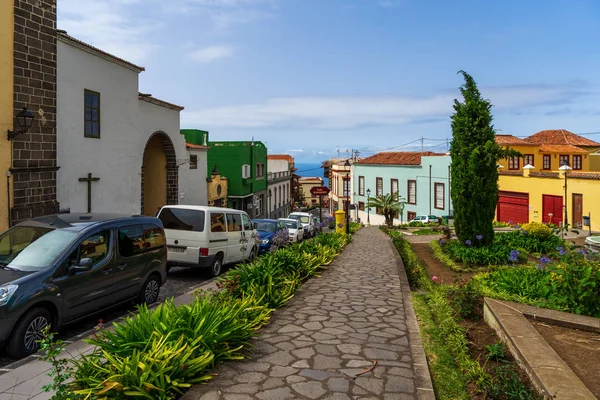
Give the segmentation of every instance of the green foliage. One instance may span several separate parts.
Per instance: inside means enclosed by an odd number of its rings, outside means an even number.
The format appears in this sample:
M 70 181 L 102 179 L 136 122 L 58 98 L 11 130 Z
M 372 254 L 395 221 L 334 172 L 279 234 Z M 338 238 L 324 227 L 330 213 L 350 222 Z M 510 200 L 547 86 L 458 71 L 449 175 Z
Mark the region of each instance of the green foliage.
M 427 358 L 435 392 L 436 398 L 442 400 L 465 400 L 470 399 L 462 374 L 455 362 L 452 354 L 441 334 L 440 330 L 435 322 L 426 302 L 426 295 L 422 294 L 413 294 L 413 305 L 418 318 L 422 342 Z
M 596 317 L 600 317 L 600 303 L 598 300 L 600 297 L 600 263 L 586 259 L 582 253 L 574 252 L 575 253 L 565 254 L 560 262 L 547 265 L 546 283 L 551 287 L 548 293 L 548 302 L 554 308 L 560 310 L 565 310 L 577 314 L 581 314 Z
M 69 381 L 74 371 L 73 366 L 69 364 L 68 359 L 59 356 L 65 349 L 65 343 L 61 340 L 55 340 L 55 333 L 51 332 L 48 325 L 43 332 L 43 337 L 40 343 L 40 349 L 45 353 L 40 359 L 51 364 L 51 369 L 47 375 L 52 378 L 52 382 L 46 385 L 42 386 L 42 390 L 47 393 L 53 393 L 51 400 L 76 400 L 82 398 L 77 394 L 73 393 Z
M 464 102 L 455 101 L 451 125 L 453 136 L 450 148 L 451 160 L 451 191 L 452 201 L 455 213 L 454 224 L 458 238 L 462 243 L 469 239 L 477 245 L 488 245 L 492 243 L 494 235 L 493 224 L 498 198 L 498 161 L 511 152 L 502 150 L 495 140 L 495 133 L 492 125 L 491 104 L 488 100 L 483 99 L 473 78 L 467 72 L 459 71 L 466 83 L 460 89 Z M 483 235 L 481 243 L 474 241 L 477 235 Z
M 432 248 L 434 256 L 439 261 L 447 268 L 456 272 L 472 272 L 473 268 L 467 266 L 467 267 L 458 264 L 453 260 L 450 257 L 444 250 L 442 244 L 440 244 L 445 242 L 437 239 L 430 242 L 430 247 Z
M 428 289 L 434 285 L 429 278 L 424 267 L 420 264 L 419 260 L 411 247 L 409 242 L 404 239 L 402 233 L 384 228 L 381 229 L 388 234 L 392 239 L 392 241 L 399 254 L 402 259 L 409 283 L 414 287 L 424 289 Z
M 486 394 L 487 398 L 495 399 L 534 400 L 543 398 L 530 390 L 520 381 L 520 377 L 515 368 L 509 365 L 499 365 L 494 367 L 490 375 L 491 379 L 486 382 L 483 388 L 483 392 Z
M 553 255 L 557 254 L 557 248 L 564 246 L 564 240 L 554 235 L 547 237 L 538 235 L 542 231 L 536 230 L 534 234 L 530 234 L 523 230 L 495 234 L 494 241 L 490 245 L 482 246 L 476 246 L 479 240 L 462 242 L 455 240 L 451 240 L 441 246 L 444 253 L 448 255 L 452 261 L 459 262 L 468 267 L 496 265 L 502 265 L 522 263 L 526 262 L 528 254 L 535 253 Z
M 497 342 L 491 345 L 487 345 L 486 348 L 487 353 L 486 356 L 489 359 L 496 360 L 501 360 L 505 358 L 505 348 L 504 344 L 500 341 Z
M 508 227 L 512 227 L 513 225 L 507 222 L 497 221 L 493 221 L 493 227 L 502 228 Z
M 411 221 L 410 223 L 409 221 L 406 225 L 410 227 L 425 227 L 428 225 L 420 221 Z
M 421 229 L 413 231 L 412 234 L 417 235 L 432 235 L 441 233 L 438 230 L 429 228 L 424 228 L 426 229 Z
M 539 239 L 547 239 L 552 236 L 553 230 L 548 225 L 533 221 L 529 223 L 522 225 L 522 229 L 530 235 Z
M 479 275 L 473 278 L 473 283 L 478 285 L 486 296 L 491 297 L 528 304 L 540 304 L 547 295 L 548 291 L 548 287 L 545 281 L 545 277 L 546 273 L 533 267 L 522 267 L 516 268 L 510 267 L 506 267 L 490 273 Z
M 385 218 L 387 228 L 392 227 L 394 215 L 398 214 L 402 215 L 404 207 L 406 201 L 404 198 L 400 197 L 398 193 L 392 193 L 390 194 L 378 195 L 374 197 L 370 197 L 365 207 L 370 208 L 379 208 L 380 212 Z
M 471 281 L 465 281 L 463 282 L 459 282 L 447 288 L 447 297 L 453 308 L 461 317 L 471 320 L 476 320 L 481 319 L 481 311 L 483 308 L 483 297 L 477 286 L 471 283 Z

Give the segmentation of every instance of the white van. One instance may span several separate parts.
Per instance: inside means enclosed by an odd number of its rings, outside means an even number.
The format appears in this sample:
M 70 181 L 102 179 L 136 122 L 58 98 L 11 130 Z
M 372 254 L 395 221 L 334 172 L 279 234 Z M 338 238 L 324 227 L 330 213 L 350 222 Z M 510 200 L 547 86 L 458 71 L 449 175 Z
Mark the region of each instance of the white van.
M 174 266 L 208 268 L 211 276 L 219 276 L 223 264 L 237 263 L 250 258 L 254 255 L 254 239 L 257 235 L 250 218 L 246 212 L 233 209 L 216 207 L 185 205 L 169 205 L 162 208 L 158 215 L 164 226 L 168 252 L 167 259 L 168 268 Z
M 313 214 L 306 212 L 292 212 L 288 217 L 288 219 L 294 219 L 298 221 L 302 224 L 304 231 L 304 237 L 305 239 L 316 236 L 317 232 L 315 228 L 314 218 Z

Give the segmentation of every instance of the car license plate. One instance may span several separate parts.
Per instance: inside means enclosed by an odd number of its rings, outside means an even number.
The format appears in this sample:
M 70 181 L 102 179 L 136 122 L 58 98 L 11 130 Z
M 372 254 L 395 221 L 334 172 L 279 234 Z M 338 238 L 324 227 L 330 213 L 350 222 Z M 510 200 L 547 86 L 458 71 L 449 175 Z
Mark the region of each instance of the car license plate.
M 181 247 L 175 247 L 169 246 L 167 247 L 169 252 L 182 253 L 186 252 L 185 251 L 185 248 Z

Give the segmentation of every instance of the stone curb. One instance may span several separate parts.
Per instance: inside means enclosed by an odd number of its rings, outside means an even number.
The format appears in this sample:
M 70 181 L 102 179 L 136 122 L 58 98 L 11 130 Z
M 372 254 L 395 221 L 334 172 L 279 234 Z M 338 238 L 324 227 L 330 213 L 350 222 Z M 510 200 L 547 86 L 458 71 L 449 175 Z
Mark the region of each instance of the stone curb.
M 388 235 L 388 242 L 391 247 L 396 260 L 405 309 L 405 314 L 406 322 L 409 334 L 410 347 L 412 356 L 416 381 L 417 394 L 418 400 L 435 400 L 436 398 L 430 373 L 426 357 L 420 335 L 420 331 L 412 302 L 411 291 L 403 262 L 392 241 Z
M 484 298 L 484 319 L 494 330 L 511 351 L 514 356 L 519 362 L 520 367 L 525 370 L 534 385 L 545 399 L 567 400 L 572 399 L 591 400 L 596 398 L 591 392 L 530 323 L 523 313 L 514 304 L 493 299 Z

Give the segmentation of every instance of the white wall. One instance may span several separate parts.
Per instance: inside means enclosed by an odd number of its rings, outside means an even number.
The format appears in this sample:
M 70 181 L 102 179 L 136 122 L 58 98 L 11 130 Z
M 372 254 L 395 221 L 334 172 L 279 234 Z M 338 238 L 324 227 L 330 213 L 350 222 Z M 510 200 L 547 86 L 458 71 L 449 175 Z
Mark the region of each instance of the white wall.
M 138 76 L 136 72 L 57 40 L 57 161 L 60 168 L 57 174 L 57 198 L 63 208 L 70 208 L 71 212 L 87 212 L 87 184 L 77 180 L 90 172 L 101 180 L 92 184 L 92 212 L 115 212 L 137 214 L 141 212 L 141 168 L 145 146 L 151 135 L 157 131 L 164 131 L 172 140 L 178 161 L 188 159 L 184 136 L 180 134 L 179 111 L 155 105 L 138 99 Z M 206 205 L 206 158 L 199 157 L 199 166 L 196 179 L 184 170 L 189 168 L 188 163 L 180 167 L 179 192 L 190 193 L 189 200 Z M 84 89 L 100 92 L 100 139 L 84 137 Z
M 179 190 L 180 194 L 179 203 L 181 204 L 194 205 L 208 205 L 208 201 L 207 184 L 206 180 L 207 176 L 207 150 L 195 150 L 193 149 L 188 151 L 188 159 L 190 154 L 193 154 L 197 156 L 197 169 L 190 169 L 189 162 L 179 167 Z
M 271 212 L 278 210 L 280 202 L 282 207 L 290 203 L 290 184 L 291 178 L 289 162 L 286 160 L 273 160 L 269 159 L 268 162 L 267 170 L 269 174 L 277 182 L 269 182 L 268 188 L 271 192 L 271 199 L 269 208 Z M 287 172 L 288 174 L 285 181 L 281 181 L 281 177 L 274 177 L 275 173 Z

